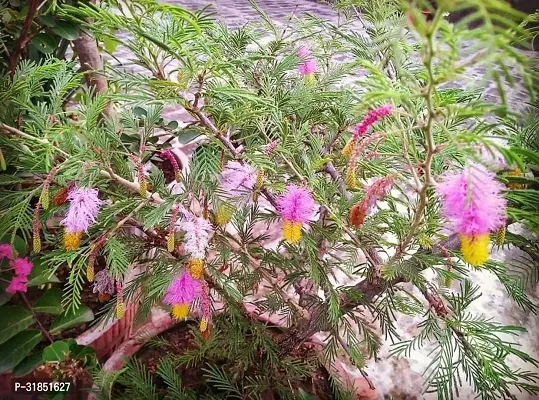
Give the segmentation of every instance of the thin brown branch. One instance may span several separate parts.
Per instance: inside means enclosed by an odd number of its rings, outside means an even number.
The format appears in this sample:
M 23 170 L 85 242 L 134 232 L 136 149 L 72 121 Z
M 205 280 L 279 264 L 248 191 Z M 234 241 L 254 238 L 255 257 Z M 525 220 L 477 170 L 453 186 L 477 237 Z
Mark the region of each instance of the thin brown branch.
M 32 25 L 34 19 L 38 10 L 39 4 L 39 0 L 30 0 L 25 20 L 15 47 L 15 49 L 9 58 L 9 65 L 10 77 L 13 78 L 15 71 L 22 53 L 31 38 L 29 31 Z
M 28 299 L 24 293 L 22 292 L 18 292 L 19 295 L 32 315 L 39 328 L 42 332 L 47 340 L 51 343 L 55 341 L 46 329 L 41 323 L 39 318 L 32 307 Z

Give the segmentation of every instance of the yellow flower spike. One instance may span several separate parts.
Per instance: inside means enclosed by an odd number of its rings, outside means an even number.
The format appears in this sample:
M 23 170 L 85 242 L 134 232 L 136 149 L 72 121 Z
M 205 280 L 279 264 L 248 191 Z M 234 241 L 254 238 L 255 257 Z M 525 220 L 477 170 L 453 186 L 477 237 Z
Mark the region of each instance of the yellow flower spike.
M 178 183 L 182 182 L 181 181 L 181 171 L 176 171 L 175 174 L 175 181 Z
M 354 189 L 358 187 L 358 182 L 355 169 L 349 169 L 347 170 L 346 179 L 346 184 L 349 189 Z
M 43 190 L 40 197 L 40 203 L 44 210 L 47 210 L 49 206 L 49 189 L 47 185 Z
M 186 304 L 178 304 L 172 306 L 172 315 L 175 319 L 179 321 L 184 319 L 188 316 L 189 312 L 189 306 Z
M 147 194 L 148 186 L 146 181 L 141 181 L 139 187 L 140 185 L 139 193 L 142 197 L 146 198 Z
M 503 246 L 504 242 L 505 242 L 506 228 L 504 225 L 503 227 L 499 228 L 496 233 L 496 245 L 500 247 Z
M 122 300 L 118 300 L 118 298 L 117 297 L 116 310 L 116 316 L 119 320 L 123 318 L 125 311 L 124 303 Z
M 193 279 L 201 279 L 203 275 L 204 271 L 204 260 L 200 259 L 191 259 L 189 263 L 189 267 L 191 275 Z
M 463 255 L 464 260 L 473 266 L 480 266 L 484 264 L 488 259 L 488 248 L 490 236 L 488 233 L 483 234 L 470 236 L 464 235 L 460 235 L 461 247 L 461 251 Z
M 80 246 L 81 241 L 82 237 L 82 232 L 70 232 L 64 231 L 63 241 L 64 247 L 65 250 L 70 251 L 77 250 Z
M 86 275 L 88 282 L 93 282 L 94 280 L 95 274 L 94 265 L 92 261 L 87 267 Z
M 292 243 L 297 243 L 301 240 L 302 232 L 302 223 L 285 220 L 283 223 L 283 237 L 287 242 Z
M 168 237 L 167 240 L 167 249 L 169 252 L 173 252 L 175 248 L 175 236 L 174 232 L 171 232 Z
M 264 183 L 264 178 L 265 174 L 264 170 L 259 170 L 257 176 L 255 184 L 255 188 L 258 189 L 262 188 L 262 187 Z
M 356 144 L 356 141 L 351 138 L 346 144 L 342 151 L 342 155 L 347 158 L 349 158 L 353 152 Z
M 41 240 L 39 234 L 37 235 L 35 235 L 33 239 L 33 250 L 36 254 L 40 252 L 41 250 Z
M 205 332 L 207 330 L 208 326 L 208 322 L 209 322 L 207 318 L 202 318 L 200 322 L 199 328 L 200 332 Z
M 216 214 L 216 218 L 215 220 L 216 224 L 223 226 L 230 222 L 232 215 L 234 211 L 234 208 L 226 204 L 222 204 L 218 209 Z

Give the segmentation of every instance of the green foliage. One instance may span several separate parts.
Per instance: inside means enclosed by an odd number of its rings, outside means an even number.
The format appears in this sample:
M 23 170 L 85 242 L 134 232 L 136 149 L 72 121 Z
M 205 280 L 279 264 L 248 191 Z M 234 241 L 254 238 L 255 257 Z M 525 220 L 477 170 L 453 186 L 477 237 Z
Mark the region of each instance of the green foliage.
M 51 333 L 94 318 L 81 301 L 89 260 L 102 256 L 112 280 L 124 283 L 123 301 L 140 303 L 138 319 L 145 319 L 162 300 L 168 285 L 186 268 L 185 239 L 172 225 L 171 217 L 178 210 L 178 231 L 194 215 L 207 217 L 212 224 L 204 275 L 213 302 L 220 301 L 225 317 L 215 317 L 211 339 L 204 341 L 194 332 L 198 347 L 162 361 L 153 375 L 134 359 L 120 375 L 96 377 L 104 394 L 113 393 L 113 379 L 126 387 L 124 397 L 193 399 L 196 394 L 185 386 L 175 372 L 178 367 L 201 366 L 207 397 L 258 398 L 270 387 L 285 399 L 298 393 L 272 379 L 272 372 L 288 371 L 291 380 L 305 377 L 312 365 L 300 364 L 275 342 L 264 325 L 246 319 L 244 302 L 250 301 L 259 311 L 284 318 L 290 334 L 329 332 L 322 358 L 330 366 L 342 351 L 361 370 L 378 354 L 383 339 L 392 341 L 395 356 L 435 343 L 426 377 L 425 391 L 436 391 L 440 399 L 453 398 L 463 376 L 479 396 L 489 399 L 508 397 L 512 389 L 537 393 L 535 374 L 512 369 L 504 362 L 510 355 L 535 366 L 535 361 L 504 338 L 523 330 L 477 317 L 467 310 L 480 291 L 469 283 L 469 268 L 444 232 L 439 202 L 433 187 L 442 174 L 481 160 L 480 148 L 496 149 L 508 165 L 497 177 L 507 185 L 508 223 L 522 222 L 537 235 L 539 228 L 537 113 L 534 107 L 523 116 L 509 101 L 507 87 L 523 81 L 533 101 L 537 70 L 524 48 L 535 34 L 526 18 L 501 0 L 443 1 L 345 0 L 335 4 L 346 18 L 337 25 L 309 14 L 292 28 L 281 29 L 253 2 L 261 20 L 233 30 L 212 21 L 204 10 L 196 13 L 153 0 L 124 1 L 53 6 L 40 17 L 46 31 L 33 38 L 40 51 L 54 51 L 51 32 L 69 42 L 80 25 L 95 36 L 103 49 L 113 54 L 120 30 L 138 68 L 135 72 L 108 66 L 101 72 L 108 80 L 108 91 L 85 90 L 75 63 L 52 58 L 23 59 L 11 75 L 4 67 L 0 79 L 0 170 L 0 229 L 3 241 L 28 247 L 33 235 L 33 212 L 48 183 L 53 194 L 73 183 L 98 189 L 103 205 L 95 223 L 82 236 L 81 248 L 64 252 L 60 224 L 67 206 L 57 204 L 42 211 L 38 223 L 45 254 L 32 257 L 35 264 L 29 285 L 53 284 L 56 271 L 67 266 L 69 272 L 60 303 L 57 288 L 36 302 L 38 309 L 63 313 L 52 325 Z M 507 263 L 487 262 L 484 269 L 496 276 L 516 303 L 534 312 L 536 307 L 525 291 L 538 282 L 536 241 L 508 231 L 505 243 L 527 253 Z M 308 187 L 319 206 L 317 215 L 304 226 L 300 243 L 270 242 L 280 216 L 274 200 L 291 183 Z M 265 173 L 262 185 L 234 202 L 222 188 L 220 174 L 228 161 L 238 161 Z M 342 154 L 354 128 L 371 108 L 391 103 L 392 115 L 379 120 L 365 138 L 379 138 L 365 147 L 355 163 Z M 361 224 L 350 225 L 350 208 L 367 198 L 367 188 L 380 177 L 393 180 L 392 190 L 371 205 Z M 171 168 L 161 151 L 180 147 L 194 149 L 179 184 L 172 183 Z M 300 79 L 298 45 L 307 41 L 319 68 L 313 77 Z M 397 330 L 399 315 L 422 317 L 417 337 L 402 341 Z M 5 330 L 4 346 L 27 331 L 24 313 Z M 426 309 L 416 290 L 430 301 L 439 297 L 449 312 Z M 47 352 L 47 359 L 59 358 L 72 345 L 58 341 Z M 228 226 L 216 226 L 218 213 L 223 204 L 233 208 Z M 184 120 L 165 120 L 165 110 L 174 108 L 190 115 Z M 103 318 L 112 318 L 118 295 L 104 306 Z M 458 23 L 450 23 L 444 16 L 461 11 L 468 13 Z M 485 82 L 493 82 L 498 90 L 495 100 L 485 89 Z M 336 377 L 330 378 L 336 399 L 342 397 Z M 460 291 L 444 287 L 448 280 L 460 281 Z M 362 284 L 341 286 L 342 275 Z M 49 183 L 46 177 L 54 166 L 60 169 Z M 149 192 L 140 190 L 140 182 L 150 183 Z M 403 281 L 413 284 L 414 291 L 399 286 Z M 139 275 L 129 274 L 135 266 L 142 267 Z M 166 248 L 173 234 L 175 248 Z M 8 28 L 1 38 L 14 36 Z M 471 72 L 475 80 L 463 83 Z

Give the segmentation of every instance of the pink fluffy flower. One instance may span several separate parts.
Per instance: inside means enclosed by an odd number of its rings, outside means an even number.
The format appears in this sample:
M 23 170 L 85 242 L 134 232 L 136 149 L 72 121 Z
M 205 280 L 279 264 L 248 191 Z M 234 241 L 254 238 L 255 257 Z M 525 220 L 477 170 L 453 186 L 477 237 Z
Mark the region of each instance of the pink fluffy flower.
M 315 59 L 311 55 L 310 50 L 306 47 L 300 47 L 297 52 L 298 57 L 302 58 L 303 62 L 298 66 L 299 73 L 304 76 L 311 76 L 316 72 L 317 68 L 317 64 Z
M 299 187 L 292 184 L 286 187 L 286 192 L 277 198 L 278 211 L 281 217 L 285 220 L 297 223 L 308 223 L 316 208 L 316 204 L 309 190 L 303 187 Z
M 12 250 L 11 245 L 7 244 L 0 244 L 0 260 L 5 259 L 12 259 Z
M 315 59 L 310 59 L 312 60 L 308 60 L 303 63 L 299 65 L 298 69 L 301 75 L 308 76 L 306 75 L 311 75 L 315 73 L 317 69 L 317 65 Z
M 168 305 L 189 304 L 199 296 L 201 291 L 201 282 L 192 278 L 190 273 L 185 272 L 173 281 L 167 289 L 163 302 Z
M 506 201 L 501 195 L 504 186 L 495 179 L 495 175 L 487 170 L 483 165 L 474 164 L 465 168 L 461 173 L 448 176 L 437 186 L 437 191 L 442 200 L 444 215 L 450 222 L 455 230 L 461 234 L 470 236 L 492 232 L 503 226 L 505 222 Z
M 269 156 L 273 151 L 278 145 L 278 141 L 277 140 L 273 140 L 263 148 L 264 152 L 264 155 Z
M 68 232 L 83 232 L 87 230 L 91 224 L 95 223 L 99 209 L 102 203 L 98 196 L 98 190 L 89 188 L 76 188 L 69 192 L 68 199 L 70 203 L 66 218 L 59 223 L 65 226 Z
M 11 262 L 11 264 L 15 271 L 15 274 L 21 276 L 28 276 L 30 273 L 32 269 L 33 265 L 28 259 L 24 258 L 17 258 Z
M 6 292 L 13 294 L 17 292 L 26 292 L 27 290 L 27 284 L 28 280 L 27 276 L 22 276 L 16 275 L 11 279 L 10 283 L 6 289 Z
M 353 140 L 358 140 L 361 136 L 365 135 L 370 127 L 374 124 L 381 118 L 390 115 L 393 109 L 392 105 L 384 105 L 369 111 L 362 121 L 362 122 L 357 125 L 354 130 Z
M 185 252 L 190 254 L 192 258 L 204 260 L 206 249 L 208 245 L 210 236 L 212 229 L 211 223 L 207 219 L 200 217 L 195 217 L 191 215 L 188 215 L 185 221 L 181 225 L 181 229 L 185 231 L 185 241 L 184 248 Z
M 247 164 L 236 161 L 228 161 L 221 174 L 221 187 L 228 197 L 237 197 L 240 195 L 253 190 L 257 177 L 258 173 L 254 168 Z

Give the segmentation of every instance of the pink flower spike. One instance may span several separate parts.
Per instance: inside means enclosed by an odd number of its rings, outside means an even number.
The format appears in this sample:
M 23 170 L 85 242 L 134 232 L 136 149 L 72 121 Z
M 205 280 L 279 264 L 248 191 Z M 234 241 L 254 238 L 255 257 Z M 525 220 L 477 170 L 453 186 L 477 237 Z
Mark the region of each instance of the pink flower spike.
M 365 135 L 370 127 L 376 123 L 379 119 L 390 115 L 393 110 L 393 105 L 384 105 L 371 110 L 370 110 L 364 118 L 354 129 L 354 134 L 353 136 L 354 140 L 358 140 L 360 136 Z
M 87 231 L 91 224 L 95 223 L 102 202 L 98 197 L 98 190 L 89 188 L 75 188 L 69 192 L 68 199 L 70 202 L 69 208 L 66 217 L 60 223 L 61 225 L 66 226 L 67 231 L 74 233 Z
M 201 291 L 201 282 L 192 278 L 190 273 L 185 272 L 175 279 L 167 289 L 163 302 L 168 305 L 189 304 L 199 296 Z
M 24 258 L 17 258 L 10 263 L 11 265 L 14 269 L 17 276 L 23 276 L 25 277 L 29 275 L 33 267 L 33 265 L 28 259 Z
M 483 165 L 473 164 L 464 169 L 461 173 L 447 176 L 435 187 L 442 201 L 444 215 L 452 225 L 456 232 L 470 236 L 489 233 L 495 231 L 505 224 L 506 201 L 501 195 L 504 186 L 495 179 L 495 175 L 487 170 Z
M 11 245 L 7 244 L 0 244 L 0 260 L 4 259 L 4 258 L 8 259 L 12 259 L 12 249 Z
M 20 276 L 16 275 L 14 276 L 13 276 L 10 283 L 6 289 L 6 292 L 13 294 L 17 292 L 26 292 L 27 290 L 27 284 L 28 280 L 26 276 Z
M 293 222 L 304 223 L 309 222 L 315 211 L 317 205 L 308 189 L 294 185 L 287 185 L 285 193 L 277 198 L 277 205 L 279 214 L 284 220 Z
M 297 50 L 297 56 L 301 58 L 305 58 L 311 55 L 310 49 L 304 45 Z
M 316 60 L 312 59 L 310 59 L 299 65 L 298 69 L 301 75 L 311 75 L 315 73 L 317 69 L 317 67 Z

